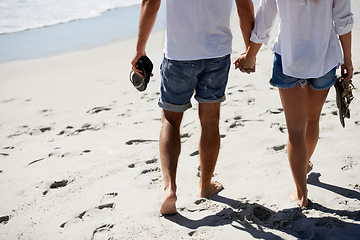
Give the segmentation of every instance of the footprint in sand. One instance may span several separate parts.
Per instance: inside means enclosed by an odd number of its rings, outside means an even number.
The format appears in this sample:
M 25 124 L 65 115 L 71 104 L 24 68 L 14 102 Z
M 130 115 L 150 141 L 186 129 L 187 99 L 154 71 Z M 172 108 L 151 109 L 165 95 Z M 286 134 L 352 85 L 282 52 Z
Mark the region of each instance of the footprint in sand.
M 235 128 L 240 127 L 244 127 L 244 123 L 239 121 L 236 121 L 229 126 L 229 130 Z
M 136 144 L 134 145 L 141 143 L 147 143 L 154 142 L 158 142 L 158 140 L 151 140 L 137 139 L 133 139 L 135 140 L 130 140 L 124 143 L 127 145 L 132 145 Z
M 57 135 L 60 135 L 67 134 L 68 135 L 72 130 L 73 129 L 75 128 L 72 126 L 68 126 Z
M 244 127 L 246 122 L 262 122 L 265 120 L 259 119 L 252 120 L 250 119 L 242 119 L 242 117 L 241 116 L 237 116 L 232 120 L 236 120 L 229 126 L 228 130 L 238 127 Z M 225 123 L 227 123 L 231 120 L 226 120 Z
M 133 169 L 137 167 L 145 166 L 147 167 L 150 165 L 156 164 L 158 162 L 158 158 L 154 158 L 149 160 L 144 161 L 140 161 L 133 163 L 129 164 L 128 167 Z M 140 176 L 143 175 L 147 175 L 151 173 L 157 173 L 161 172 L 161 171 L 160 167 L 151 167 L 143 170 L 135 177 L 135 179 Z M 159 182 L 158 181 L 160 178 L 160 176 L 158 176 L 151 179 L 150 184 L 154 184 Z
M 99 113 L 103 111 L 109 111 L 112 109 L 108 107 L 95 107 L 91 109 L 86 112 L 90 114 L 95 114 Z
M 257 206 L 253 208 L 253 212 L 254 216 L 255 217 L 261 221 L 264 222 L 268 220 L 273 215 L 273 211 L 270 210 L 264 207 L 260 206 Z
M 45 160 L 45 158 L 41 158 L 36 160 L 35 160 L 29 163 L 27 166 L 30 166 L 31 165 L 39 162 Z
M 103 225 L 97 228 L 93 231 L 93 234 L 91 240 L 93 240 L 95 236 L 95 234 L 100 233 L 98 232 L 109 231 L 114 227 L 114 224 L 106 224 L 104 225 Z
M 40 111 L 40 115 L 41 114 L 46 117 L 53 116 L 54 114 L 52 109 L 44 109 Z
M 279 114 L 283 112 L 283 109 L 281 108 L 277 108 L 275 109 L 269 109 L 264 113 L 260 114 L 259 116 L 270 114 L 276 114 L 274 115 Z
M 11 102 L 15 100 L 13 97 L 12 99 L 10 99 L 2 100 L 1 103 L 7 103 Z
M 282 152 L 286 151 L 286 147 L 287 145 L 285 144 L 281 144 L 283 145 L 278 145 L 271 147 L 267 148 L 268 151 Z
M 64 187 L 68 185 L 69 181 L 67 180 L 62 180 L 60 181 L 55 181 L 50 185 L 48 190 L 44 191 L 43 193 L 44 197 L 51 189 L 56 189 Z
M 243 127 L 245 125 L 241 122 L 239 121 L 243 118 L 241 116 L 237 116 L 232 119 L 236 121 L 234 122 L 230 125 L 228 130 L 232 129 L 233 128 L 239 127 L 239 126 Z M 227 123 L 231 121 L 233 121 L 228 119 L 224 121 L 226 122 L 224 123 Z
M 153 168 L 147 169 L 146 169 L 141 172 L 140 174 L 142 175 L 147 174 L 153 172 L 159 172 L 162 170 L 158 167 Z
M 110 199 L 112 199 L 118 196 L 118 193 L 114 192 L 112 193 L 108 193 L 104 195 L 101 201 L 102 202 L 106 201 Z
M 77 155 L 79 153 L 63 152 L 56 151 L 49 153 L 47 157 L 49 158 L 52 157 L 64 158 L 65 157 Z M 29 163 L 27 166 L 29 166 L 42 161 L 46 159 L 47 158 L 42 158 L 35 160 Z M 79 154 L 80 156 L 86 154 L 90 153 L 92 151 L 88 149 L 87 149 L 85 150 L 84 150 L 80 153 Z M 57 149 L 54 150 L 58 150 L 58 147 Z
M 275 128 L 280 129 L 278 130 L 282 133 L 285 133 L 285 131 L 287 128 L 285 124 L 277 123 L 271 123 L 270 128 Z
M 3 149 L 8 151 L 11 150 L 15 149 L 15 147 L 11 146 L 5 146 L 7 147 L 3 147 Z M 5 152 L 0 152 L 0 156 L 6 157 L 10 155 L 9 153 Z
M 4 216 L 1 216 L 0 219 L 0 224 L 7 224 L 10 219 L 10 216 L 8 215 Z
M 192 135 L 193 134 L 187 133 L 183 133 L 185 134 L 181 134 L 180 138 L 181 136 L 181 142 L 183 143 L 187 141 Z
M 42 134 L 48 131 L 50 131 L 53 129 L 49 126 L 40 126 L 32 129 L 28 126 L 26 125 L 18 127 L 21 129 L 12 134 L 8 136 L 8 138 L 12 138 L 23 135 L 23 134 L 27 134 L 33 136 Z
M 109 210 L 111 211 L 115 209 L 115 203 L 105 203 L 91 209 L 86 210 L 77 215 L 74 219 L 68 221 L 60 225 L 61 228 L 65 228 L 65 226 L 69 224 L 73 224 L 79 221 L 80 220 L 84 220 L 86 217 L 91 216 L 98 213 L 100 211 Z M 119 193 L 109 193 L 105 194 L 102 200 L 102 201 L 107 199 L 110 198 L 114 198 L 119 195 L 117 194 Z
M 184 207 L 178 208 L 178 211 L 181 212 L 199 212 L 209 210 L 219 210 L 217 207 L 217 205 L 213 205 L 213 203 L 207 199 L 203 198 L 200 198 L 193 202 L 195 203 L 186 207 Z
M 275 213 L 275 212 L 263 206 L 256 203 L 239 203 L 239 204 L 234 214 L 233 214 L 235 219 L 239 220 L 241 222 L 247 221 L 248 222 L 253 222 L 257 224 L 261 224 L 262 225 L 272 217 Z
M 129 164 L 128 167 L 129 168 L 135 168 L 137 166 L 141 166 L 145 165 L 152 164 L 156 163 L 158 160 L 157 158 L 155 158 L 148 160 L 144 161 L 140 161 L 133 163 Z
M 159 160 L 157 158 L 153 158 L 153 159 L 145 161 L 146 164 L 153 164 L 157 162 Z
M 255 98 L 249 98 L 247 102 L 248 105 L 255 105 Z
M 190 154 L 191 157 L 199 155 L 199 150 L 197 150 L 193 152 Z
M 83 132 L 88 131 L 98 131 L 106 127 L 107 125 L 106 123 L 102 122 L 98 123 L 93 125 L 89 123 L 83 124 L 81 127 L 74 130 L 74 127 L 72 126 L 68 126 L 57 135 L 62 135 L 71 136 L 78 135 Z
M 196 205 L 202 204 L 200 203 L 206 202 L 206 199 L 202 198 L 197 200 L 194 202 Z

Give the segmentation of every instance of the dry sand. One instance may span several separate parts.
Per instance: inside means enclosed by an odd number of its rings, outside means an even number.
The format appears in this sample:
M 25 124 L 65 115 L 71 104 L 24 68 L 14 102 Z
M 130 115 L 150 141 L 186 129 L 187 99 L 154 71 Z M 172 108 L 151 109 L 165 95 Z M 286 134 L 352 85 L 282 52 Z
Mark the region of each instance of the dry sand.
M 313 157 L 314 168 L 308 179 L 309 197 L 313 204 L 307 210 L 301 210 L 287 196 L 295 189 L 286 154 L 287 129 L 277 90 L 268 84 L 271 73 L 273 55 L 269 46 L 263 46 L 258 56 L 256 74 L 248 75 L 231 69 L 226 101 L 222 105 L 220 126 L 222 137 L 220 154 L 214 178 L 222 183 L 226 189 L 210 199 L 197 199 L 199 157 L 197 153 L 200 130 L 196 101 L 185 114 L 182 126 L 182 149 L 178 170 L 178 215 L 165 217 L 159 215 L 163 186 L 158 147 L 158 138 L 161 125 L 161 111 L 157 106 L 159 79 L 158 67 L 162 59 L 164 31 L 153 32 L 146 52 L 155 64 L 155 75 L 144 93 L 137 92 L 127 79 L 136 39 L 130 39 L 93 49 L 67 53 L 45 58 L 0 64 L 0 193 L 0 239 L 9 240 L 65 240 L 174 239 L 360 239 L 360 90 L 355 88 L 351 111 L 351 119 L 346 119 L 346 128 L 341 127 L 337 113 L 334 87 L 330 92 L 322 113 L 320 139 Z M 353 62 L 356 73 L 360 72 L 359 42 L 360 38 L 360 2 L 352 1 L 356 23 L 353 33 Z M 234 60 L 244 49 L 236 15 L 231 18 L 234 36 Z M 354 86 L 360 86 L 360 73 L 354 76 Z

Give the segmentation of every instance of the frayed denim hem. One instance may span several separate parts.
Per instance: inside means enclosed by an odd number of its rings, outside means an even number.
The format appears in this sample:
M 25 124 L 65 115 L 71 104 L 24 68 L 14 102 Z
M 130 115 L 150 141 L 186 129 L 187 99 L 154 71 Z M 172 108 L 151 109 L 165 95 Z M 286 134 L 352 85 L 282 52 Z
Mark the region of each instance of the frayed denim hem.
M 271 78 L 269 82 L 271 86 L 283 89 L 290 89 L 296 86 L 300 86 L 299 85 L 303 88 L 305 87 L 308 81 L 305 79 L 300 79 L 296 82 L 291 84 L 277 84 L 273 83 L 273 82 Z

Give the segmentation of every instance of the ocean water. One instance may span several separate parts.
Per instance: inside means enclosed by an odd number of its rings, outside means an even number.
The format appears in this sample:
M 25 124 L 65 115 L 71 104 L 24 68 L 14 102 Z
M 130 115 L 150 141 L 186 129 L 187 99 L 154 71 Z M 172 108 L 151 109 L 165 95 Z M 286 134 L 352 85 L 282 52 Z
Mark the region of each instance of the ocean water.
M 137 35 L 137 31 L 141 0 L 0 0 L 0 63 L 17 60 L 42 57 L 52 55 L 63 52 L 82 49 L 101 45 L 125 38 L 134 37 Z M 165 1 L 163 0 L 157 19 L 154 30 L 165 28 Z M 259 0 L 253 0 L 254 4 L 258 4 Z
M 69 22 L 82 19 L 86 19 L 94 17 L 97 17 L 106 12 L 114 9 L 127 7 L 141 3 L 141 0 L 0 0 L 0 34 L 11 33 L 48 26 Z

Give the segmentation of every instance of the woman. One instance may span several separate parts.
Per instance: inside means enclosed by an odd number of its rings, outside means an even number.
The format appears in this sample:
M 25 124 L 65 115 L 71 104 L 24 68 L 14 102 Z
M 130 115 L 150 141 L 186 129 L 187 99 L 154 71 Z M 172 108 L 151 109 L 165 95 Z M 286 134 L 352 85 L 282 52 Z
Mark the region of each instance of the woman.
M 236 68 L 248 73 L 252 72 L 255 67 L 255 57 L 263 42 L 267 44 L 270 37 L 270 32 L 277 14 L 281 17 L 278 35 L 273 46 L 275 54 L 272 78 L 270 84 L 279 88 L 279 92 L 285 115 L 288 132 L 288 142 L 287 149 L 290 166 L 296 187 L 293 197 L 301 207 L 308 206 L 306 175 L 312 168 L 311 158 L 317 143 L 319 135 L 319 120 L 322 108 L 330 88 L 336 81 L 335 74 L 337 67 L 341 66 L 341 73 L 346 81 L 351 79 L 353 75 L 353 70 L 351 54 L 351 32 L 353 25 L 353 17 L 350 6 L 350 0 L 261 0 L 257 13 L 254 28 L 252 32 L 250 45 L 245 53 L 234 62 Z M 338 35 L 340 40 L 339 44 Z

